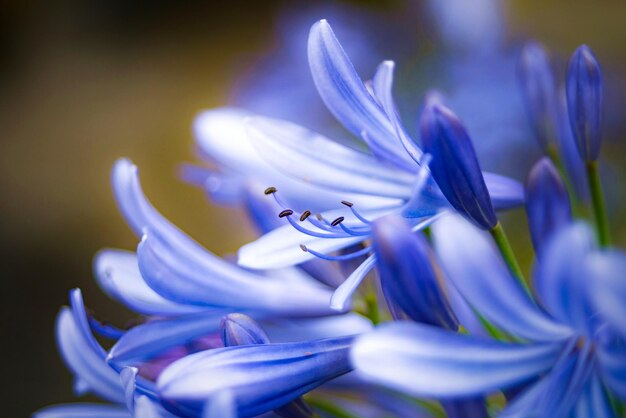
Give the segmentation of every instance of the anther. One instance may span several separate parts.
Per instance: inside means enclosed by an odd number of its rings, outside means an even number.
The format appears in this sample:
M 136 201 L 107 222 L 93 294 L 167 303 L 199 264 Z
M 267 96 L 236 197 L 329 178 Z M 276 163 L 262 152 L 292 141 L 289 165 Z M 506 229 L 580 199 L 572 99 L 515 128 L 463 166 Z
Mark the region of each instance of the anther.
M 267 195 L 273 194 L 277 192 L 277 191 L 276 187 L 270 186 L 272 187 L 269 187 L 264 190 L 264 194 Z
M 331 222 L 331 226 L 335 227 L 344 221 L 344 217 L 342 215 Z
M 353 205 L 353 203 L 348 201 L 343 200 L 342 202 L 341 200 L 341 204 L 342 204 L 348 207 L 352 207 Z
M 317 220 L 321 221 L 325 220 L 324 219 L 322 215 L 318 213 L 318 214 L 315 215 Z
M 306 220 L 311 214 L 311 212 L 310 210 L 306 210 L 301 214 L 300 219 L 301 223 L 302 222 Z
M 303 244 L 301 244 L 299 245 L 301 250 L 304 252 L 308 252 L 308 248 Z
M 293 214 L 293 210 L 289 209 L 285 209 L 279 213 L 278 217 L 281 218 L 289 216 Z

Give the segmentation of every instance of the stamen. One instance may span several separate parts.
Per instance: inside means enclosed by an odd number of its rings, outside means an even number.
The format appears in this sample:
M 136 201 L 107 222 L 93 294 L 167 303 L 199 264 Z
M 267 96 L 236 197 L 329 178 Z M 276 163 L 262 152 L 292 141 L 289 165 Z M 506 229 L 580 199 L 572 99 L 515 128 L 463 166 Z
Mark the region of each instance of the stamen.
M 372 251 L 371 247 L 366 247 L 360 250 L 356 251 L 352 253 L 334 256 L 323 254 L 307 247 L 305 247 L 306 251 L 317 257 L 325 260 L 334 261 L 342 261 L 349 260 L 363 256 L 367 254 Z
M 293 215 L 293 210 L 289 209 L 284 209 L 286 210 L 281 211 L 278 216 L 280 218 L 288 217 L 292 215 Z
M 300 217 L 300 221 L 303 222 L 311 215 L 311 211 L 309 210 L 305 210 Z
M 301 244 L 299 245 L 302 251 L 304 252 L 308 252 L 308 251 L 307 247 L 303 244 Z
M 352 207 L 353 205 L 353 203 L 348 201 L 342 200 L 341 203 L 346 206 L 348 207 Z
M 307 229 L 302 226 L 292 219 L 290 212 L 288 215 L 285 215 L 289 223 L 297 230 L 305 234 L 316 237 L 323 238 L 346 238 L 346 235 L 342 233 L 320 232 L 315 231 Z M 285 212 L 284 210 L 281 214 Z
M 270 186 L 272 187 L 269 187 L 264 190 L 264 194 L 267 195 L 273 194 L 277 192 L 277 191 L 276 187 Z
M 332 221 L 330 225 L 334 227 L 335 227 L 344 221 L 345 218 L 342 216 L 339 217 Z
M 351 205 L 345 205 L 349 207 L 351 211 L 357 219 L 366 224 L 371 224 L 371 221 L 363 217 L 353 206 L 353 204 L 349 204 Z

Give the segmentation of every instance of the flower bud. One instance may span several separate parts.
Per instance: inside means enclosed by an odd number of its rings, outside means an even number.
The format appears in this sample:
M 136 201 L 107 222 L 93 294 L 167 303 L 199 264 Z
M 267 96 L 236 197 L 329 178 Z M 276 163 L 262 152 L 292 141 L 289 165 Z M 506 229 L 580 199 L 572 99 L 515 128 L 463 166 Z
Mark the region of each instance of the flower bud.
M 601 142 L 602 104 L 603 91 L 601 69 L 591 49 L 587 45 L 582 45 L 575 51 L 570 60 L 567 71 L 566 88 L 569 118 L 573 135 L 582 158 L 587 162 L 596 161 L 599 156 Z
M 240 313 L 233 313 L 225 316 L 221 321 L 220 326 L 224 347 L 245 345 L 264 344 L 270 343 L 267 335 L 257 322 L 248 316 Z
M 524 47 L 520 56 L 518 67 L 518 73 L 522 92 L 522 96 L 528 117 L 536 138 L 544 153 L 555 147 L 554 141 L 556 134 L 556 94 L 554 80 L 546 51 L 543 46 L 535 42 L 531 42 Z
M 400 216 L 388 215 L 375 221 L 373 227 L 373 238 L 378 264 L 378 269 L 384 294 L 391 311 L 395 314 L 399 311 L 414 321 L 456 330 L 457 322 L 440 287 L 432 262 L 432 255 L 428 244 L 423 236 L 419 234 L 414 234 L 404 220 Z
M 569 198 L 567 190 L 557 170 L 548 158 L 544 157 L 534 165 L 529 174 L 526 184 L 526 208 L 529 227 L 533 244 L 538 255 L 542 253 L 542 247 L 559 228 L 570 223 L 572 218 Z
M 496 226 L 497 220 L 489 194 L 469 135 L 459 119 L 452 111 L 440 103 L 438 99 L 432 95 L 428 98 L 421 117 L 421 134 L 425 152 L 431 154 L 433 158 L 430 164 L 431 173 L 445 197 L 455 209 L 482 229 L 488 230 Z

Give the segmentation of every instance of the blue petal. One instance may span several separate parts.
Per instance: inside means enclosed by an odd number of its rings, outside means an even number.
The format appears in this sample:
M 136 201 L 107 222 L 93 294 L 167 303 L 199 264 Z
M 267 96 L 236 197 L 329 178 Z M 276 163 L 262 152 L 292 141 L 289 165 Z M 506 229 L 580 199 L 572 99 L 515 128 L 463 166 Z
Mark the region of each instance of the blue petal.
M 363 131 L 367 132 L 368 137 L 387 153 L 407 162 L 409 167 L 415 164 L 410 158 L 397 139 L 392 125 L 381 107 L 368 92 L 355 70 L 351 62 L 336 38 L 328 22 L 322 20 L 313 25 L 309 37 L 308 50 L 309 62 L 313 78 L 319 93 L 328 108 L 341 123 L 356 136 L 360 136 Z
M 375 255 L 371 255 L 353 271 L 350 275 L 334 292 L 330 301 L 331 308 L 341 311 L 347 307 L 350 299 L 362 281 L 375 265 L 377 260 Z
M 139 271 L 136 254 L 121 250 L 101 250 L 94 259 L 94 270 L 96 279 L 101 288 L 111 297 L 136 312 L 148 315 L 174 315 L 188 313 L 199 312 L 202 308 L 175 303 L 165 299 L 156 293 L 146 284 Z
M 203 312 L 196 314 L 151 321 L 131 329 L 109 350 L 108 361 L 118 365 L 127 365 L 136 364 L 151 358 L 173 347 L 185 344 L 201 336 L 217 332 L 219 328 L 219 324 L 223 316 L 231 311 L 225 310 Z
M 458 216 L 450 215 L 433 224 L 433 229 L 435 246 L 448 280 L 470 304 L 475 309 L 488 320 L 511 334 L 534 341 L 551 341 L 565 338 L 571 334 L 571 330 L 555 322 L 538 308 L 512 276 L 487 234 L 473 226 Z
M 329 140 L 321 135 L 289 122 L 257 117 L 248 121 L 249 132 L 257 149 L 264 158 L 273 165 L 289 175 L 310 183 L 337 191 L 357 193 L 392 198 L 407 198 L 414 175 L 381 164 L 372 156 Z
M 588 381 L 584 389 L 582 394 L 577 403 L 572 414 L 572 418 L 585 418 L 589 417 L 600 418 L 612 418 L 616 417 L 612 410 L 611 405 L 601 381 L 595 372 Z
M 586 265 L 590 276 L 585 278 L 591 288 L 590 292 L 597 309 L 609 323 L 626 338 L 626 280 L 624 280 L 624 273 L 626 270 L 626 253 L 616 250 L 609 250 L 592 254 L 586 261 Z
M 596 248 L 594 233 L 586 224 L 579 222 L 563 228 L 548 241 L 543 254 L 539 259 L 535 271 L 535 287 L 545 307 L 555 318 L 572 327 L 584 335 L 592 335 L 596 310 L 592 305 L 588 282 L 593 279 L 586 270 L 585 260 Z
M 158 230 L 147 230 L 138 248 L 139 268 L 148 285 L 163 297 L 181 303 L 212 307 L 232 307 L 238 310 L 257 310 L 287 315 L 304 316 L 322 315 L 331 313 L 327 305 L 331 295 L 330 289 L 307 277 L 289 279 L 285 277 L 266 277 L 245 270 L 216 257 L 207 252 L 203 258 L 194 257 L 185 247 L 178 248 L 159 234 Z
M 240 313 L 233 313 L 225 316 L 220 322 L 221 337 L 225 347 L 234 346 L 258 344 L 266 344 L 270 341 L 268 336 L 258 323 L 248 316 Z
M 560 360 L 548 374 L 529 388 L 510 403 L 500 416 L 504 418 L 549 417 L 567 417 L 580 396 L 586 383 L 589 379 L 592 368 L 589 356 L 578 353 L 574 355 L 569 355 Z
M 238 418 L 234 396 L 231 391 L 223 390 L 210 397 L 206 402 L 203 409 L 202 418 Z
M 335 337 L 368 332 L 373 328 L 371 322 L 362 316 L 354 313 L 345 314 L 328 317 L 309 319 L 282 319 L 263 321 L 262 325 L 269 335 L 272 342 L 294 342 Z
M 533 344 L 529 345 L 513 344 L 456 334 L 452 332 L 421 324 L 399 322 L 382 326 L 378 330 L 357 338 L 351 353 L 351 359 L 357 373 L 371 381 L 416 396 L 443 398 L 468 397 L 484 394 L 509 387 L 528 380 L 542 373 L 550 368 L 558 356 L 561 348 L 561 344 Z
M 78 307 L 72 310 L 63 307 L 57 318 L 56 327 L 57 344 L 66 365 L 81 382 L 89 388 L 91 392 L 104 399 L 119 403 L 124 402 L 124 393 L 120 384 L 118 373 L 105 362 L 105 352 L 91 334 L 83 308 Z M 79 291 L 74 291 L 73 296 L 81 302 Z
M 488 172 L 483 172 L 483 177 L 493 205 L 496 210 L 509 209 L 522 205 L 524 202 L 524 189 L 522 184 L 517 180 L 504 176 Z
M 358 197 L 320 188 L 286 176 L 259 154 L 248 132 L 245 121 L 250 117 L 254 115 L 249 112 L 233 108 L 221 108 L 203 112 L 194 120 L 194 131 L 198 148 L 205 158 L 219 164 L 225 174 L 241 177 L 241 181 L 247 184 L 252 180 L 261 184 L 260 193 L 268 186 L 273 186 L 279 189 L 287 204 L 303 210 L 322 211 L 330 209 L 343 199 L 358 201 Z
M 622 400 L 626 400 L 626 346 L 623 341 L 616 340 L 612 345 L 598 347 L 597 354 L 599 361 L 599 369 L 604 381 L 610 389 L 616 393 Z
M 206 399 L 224 390 L 230 390 L 235 397 L 239 416 L 253 416 L 281 406 L 329 380 L 346 373 L 351 370 L 348 360 L 348 351 L 352 341 L 352 336 L 343 338 L 296 343 L 242 346 L 211 350 L 191 355 L 175 362 L 163 371 L 157 382 L 161 396 L 168 401 L 192 408 L 201 409 Z
M 112 418 L 132 418 L 132 416 L 124 407 L 115 405 L 79 403 L 75 403 L 73 404 L 57 405 L 44 408 L 34 413 L 32 418 Z

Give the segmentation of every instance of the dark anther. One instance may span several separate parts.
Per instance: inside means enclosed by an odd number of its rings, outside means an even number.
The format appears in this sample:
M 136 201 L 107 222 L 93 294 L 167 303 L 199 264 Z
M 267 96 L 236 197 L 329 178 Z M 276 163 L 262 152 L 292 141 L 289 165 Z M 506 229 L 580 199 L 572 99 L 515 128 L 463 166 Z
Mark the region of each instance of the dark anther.
M 286 209 L 282 211 L 278 215 L 280 219 L 281 218 L 292 215 L 293 214 L 293 210 L 289 209 Z
M 264 193 L 265 195 L 269 195 L 277 192 L 277 188 L 272 186 L 265 189 Z
M 337 218 L 331 222 L 331 226 L 335 227 L 344 221 L 344 217 L 339 217 Z
M 301 214 L 300 219 L 301 223 L 302 222 L 306 220 L 311 214 L 311 212 L 310 210 L 306 210 Z
M 308 251 L 307 247 L 303 244 L 300 244 L 300 247 L 302 251 L 306 252 Z
M 317 220 L 322 221 L 323 221 L 323 218 L 321 214 L 317 214 L 315 215 L 317 219 Z
M 353 205 L 353 203 L 348 201 L 342 200 L 344 201 L 341 201 L 342 204 L 348 207 L 352 207 Z

